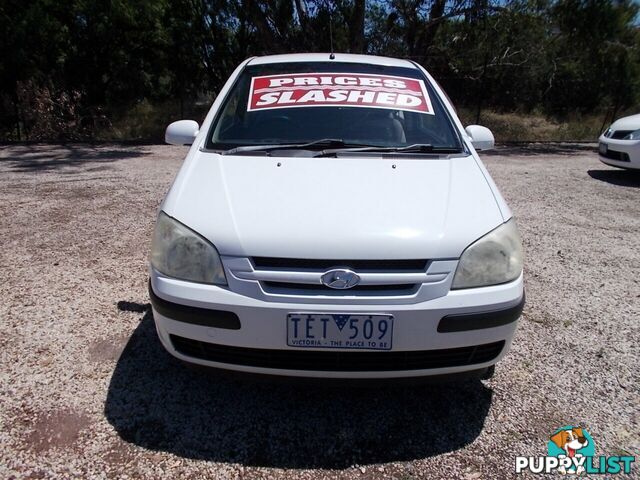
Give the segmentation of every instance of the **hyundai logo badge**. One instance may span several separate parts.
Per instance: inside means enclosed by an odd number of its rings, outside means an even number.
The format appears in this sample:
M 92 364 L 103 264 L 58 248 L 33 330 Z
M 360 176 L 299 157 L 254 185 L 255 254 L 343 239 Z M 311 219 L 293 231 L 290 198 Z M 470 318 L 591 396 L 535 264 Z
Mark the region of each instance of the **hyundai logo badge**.
M 360 278 L 355 272 L 345 269 L 335 269 L 329 271 L 322 275 L 321 280 L 322 284 L 333 289 L 349 289 L 359 284 Z

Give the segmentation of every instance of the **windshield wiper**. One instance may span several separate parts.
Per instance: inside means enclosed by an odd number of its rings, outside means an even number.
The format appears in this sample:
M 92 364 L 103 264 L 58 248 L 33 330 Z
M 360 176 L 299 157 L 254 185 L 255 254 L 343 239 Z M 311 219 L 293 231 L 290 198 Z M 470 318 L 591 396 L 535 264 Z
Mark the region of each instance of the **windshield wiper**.
M 306 143 L 288 144 L 256 145 L 250 145 L 233 148 L 222 152 L 223 155 L 230 155 L 238 153 L 257 151 L 269 151 L 285 149 L 322 149 L 343 148 L 351 146 L 340 139 L 327 138 Z M 366 145 L 356 145 L 360 147 L 369 147 Z
M 414 144 L 406 146 L 396 147 L 390 147 L 351 143 L 347 143 L 341 139 L 327 138 L 305 143 L 286 144 L 252 145 L 240 146 L 221 152 L 224 155 L 230 155 L 247 152 L 268 152 L 276 150 L 297 149 L 322 150 L 315 157 L 330 156 L 340 152 L 371 152 L 394 153 L 460 153 L 464 150 L 458 147 L 442 146 L 435 146 L 431 144 Z
M 356 153 L 363 152 L 399 153 L 460 153 L 463 151 L 460 147 L 442 146 L 435 146 L 431 144 L 413 144 L 408 146 L 398 147 L 370 146 L 357 148 L 339 148 L 330 150 L 328 149 L 323 151 L 319 156 L 327 156 L 342 152 L 352 152 Z

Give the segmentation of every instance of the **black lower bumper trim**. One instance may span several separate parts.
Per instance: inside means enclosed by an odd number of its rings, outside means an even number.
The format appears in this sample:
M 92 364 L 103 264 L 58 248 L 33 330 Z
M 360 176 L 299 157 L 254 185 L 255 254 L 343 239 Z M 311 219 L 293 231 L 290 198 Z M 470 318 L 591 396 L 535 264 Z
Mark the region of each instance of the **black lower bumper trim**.
M 607 151 L 603 153 L 601 151 L 600 154 L 601 156 L 609 159 L 621 162 L 630 162 L 630 158 L 628 154 L 628 153 L 607 149 Z
M 448 315 L 442 318 L 438 325 L 437 332 L 444 333 L 458 332 L 496 327 L 506 325 L 515 321 L 520 317 L 525 304 L 525 295 L 523 294 L 522 300 L 515 306 L 504 309 L 478 313 Z
M 149 295 L 152 306 L 158 313 L 173 320 L 203 326 L 235 330 L 239 330 L 241 326 L 239 318 L 235 313 L 227 311 L 209 309 L 178 304 L 162 299 L 155 294 L 149 282 Z
M 455 367 L 486 363 L 495 360 L 503 350 L 505 340 L 486 344 L 454 348 L 420 351 L 328 351 L 288 349 L 284 350 L 251 348 L 214 344 L 175 335 L 170 335 L 171 342 L 176 351 L 185 356 L 215 362 L 264 368 L 315 371 L 373 371 L 403 371 Z

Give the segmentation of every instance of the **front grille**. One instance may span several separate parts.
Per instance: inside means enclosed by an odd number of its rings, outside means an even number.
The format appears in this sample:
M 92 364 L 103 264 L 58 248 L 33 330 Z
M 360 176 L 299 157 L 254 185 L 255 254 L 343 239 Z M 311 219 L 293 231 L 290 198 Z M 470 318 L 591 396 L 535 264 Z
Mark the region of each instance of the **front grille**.
M 169 335 L 173 346 L 181 354 L 198 359 L 236 365 L 280 369 L 315 371 L 343 371 L 347 372 L 364 371 L 399 371 L 443 368 L 479 364 L 493 360 L 498 357 L 504 346 L 504 341 L 466 347 L 434 350 L 416 351 L 363 352 L 259 349 L 227 346 L 198 341 L 174 335 Z
M 617 130 L 619 131 L 613 131 L 610 136 L 610 138 L 615 139 L 622 139 L 634 131 L 621 130 Z
M 601 156 L 615 160 L 623 162 L 629 162 L 630 160 L 629 155 L 626 153 L 608 149 L 605 153 L 600 153 Z
M 329 260 L 307 259 L 277 258 L 271 257 L 253 257 L 253 263 L 256 268 L 272 268 L 295 269 L 305 268 L 310 269 L 326 269 L 338 267 L 349 267 L 355 270 L 386 270 L 399 272 L 406 271 L 421 271 L 426 268 L 427 260 L 422 259 L 416 260 L 349 260 L 341 259 Z
M 343 290 L 332 289 L 321 284 L 309 284 L 291 283 L 271 282 L 267 281 L 262 283 L 264 289 L 269 293 L 291 293 L 292 290 L 300 290 L 304 292 L 313 291 L 321 293 L 333 293 L 337 295 L 349 295 L 349 292 L 358 292 L 362 293 L 371 292 L 384 292 L 384 294 L 405 295 L 413 293 L 419 286 L 412 284 L 376 285 L 359 285 Z
M 253 278 L 260 281 L 261 290 L 267 294 L 299 296 L 300 295 L 337 297 L 342 296 L 409 296 L 415 294 L 420 288 L 428 266 L 428 260 L 422 259 L 379 260 L 315 259 L 281 258 L 269 257 L 255 257 L 251 259 L 253 270 Z M 351 288 L 342 290 L 329 288 L 321 282 L 322 275 L 329 270 L 343 268 L 352 270 L 361 277 L 361 283 Z M 397 276 L 387 283 L 383 281 L 372 282 L 366 278 L 368 274 L 380 275 L 389 274 Z M 311 277 L 307 276 L 303 281 L 291 281 L 299 272 L 312 273 Z M 398 283 L 397 274 L 405 275 L 407 281 Z M 423 275 L 418 277 L 420 281 L 416 281 L 416 274 Z

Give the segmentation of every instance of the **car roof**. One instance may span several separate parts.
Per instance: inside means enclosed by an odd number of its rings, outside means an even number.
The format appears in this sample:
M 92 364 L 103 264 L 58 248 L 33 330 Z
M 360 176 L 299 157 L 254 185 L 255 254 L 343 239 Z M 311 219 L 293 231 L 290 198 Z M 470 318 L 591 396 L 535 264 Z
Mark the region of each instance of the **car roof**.
M 255 57 L 250 60 L 247 65 L 259 65 L 281 63 L 323 62 L 338 62 L 368 64 L 396 67 L 400 67 L 417 69 L 416 65 L 409 60 L 378 56 L 353 54 L 337 53 L 334 54 L 335 58 L 330 60 L 330 53 L 300 53 L 296 54 L 286 54 Z

